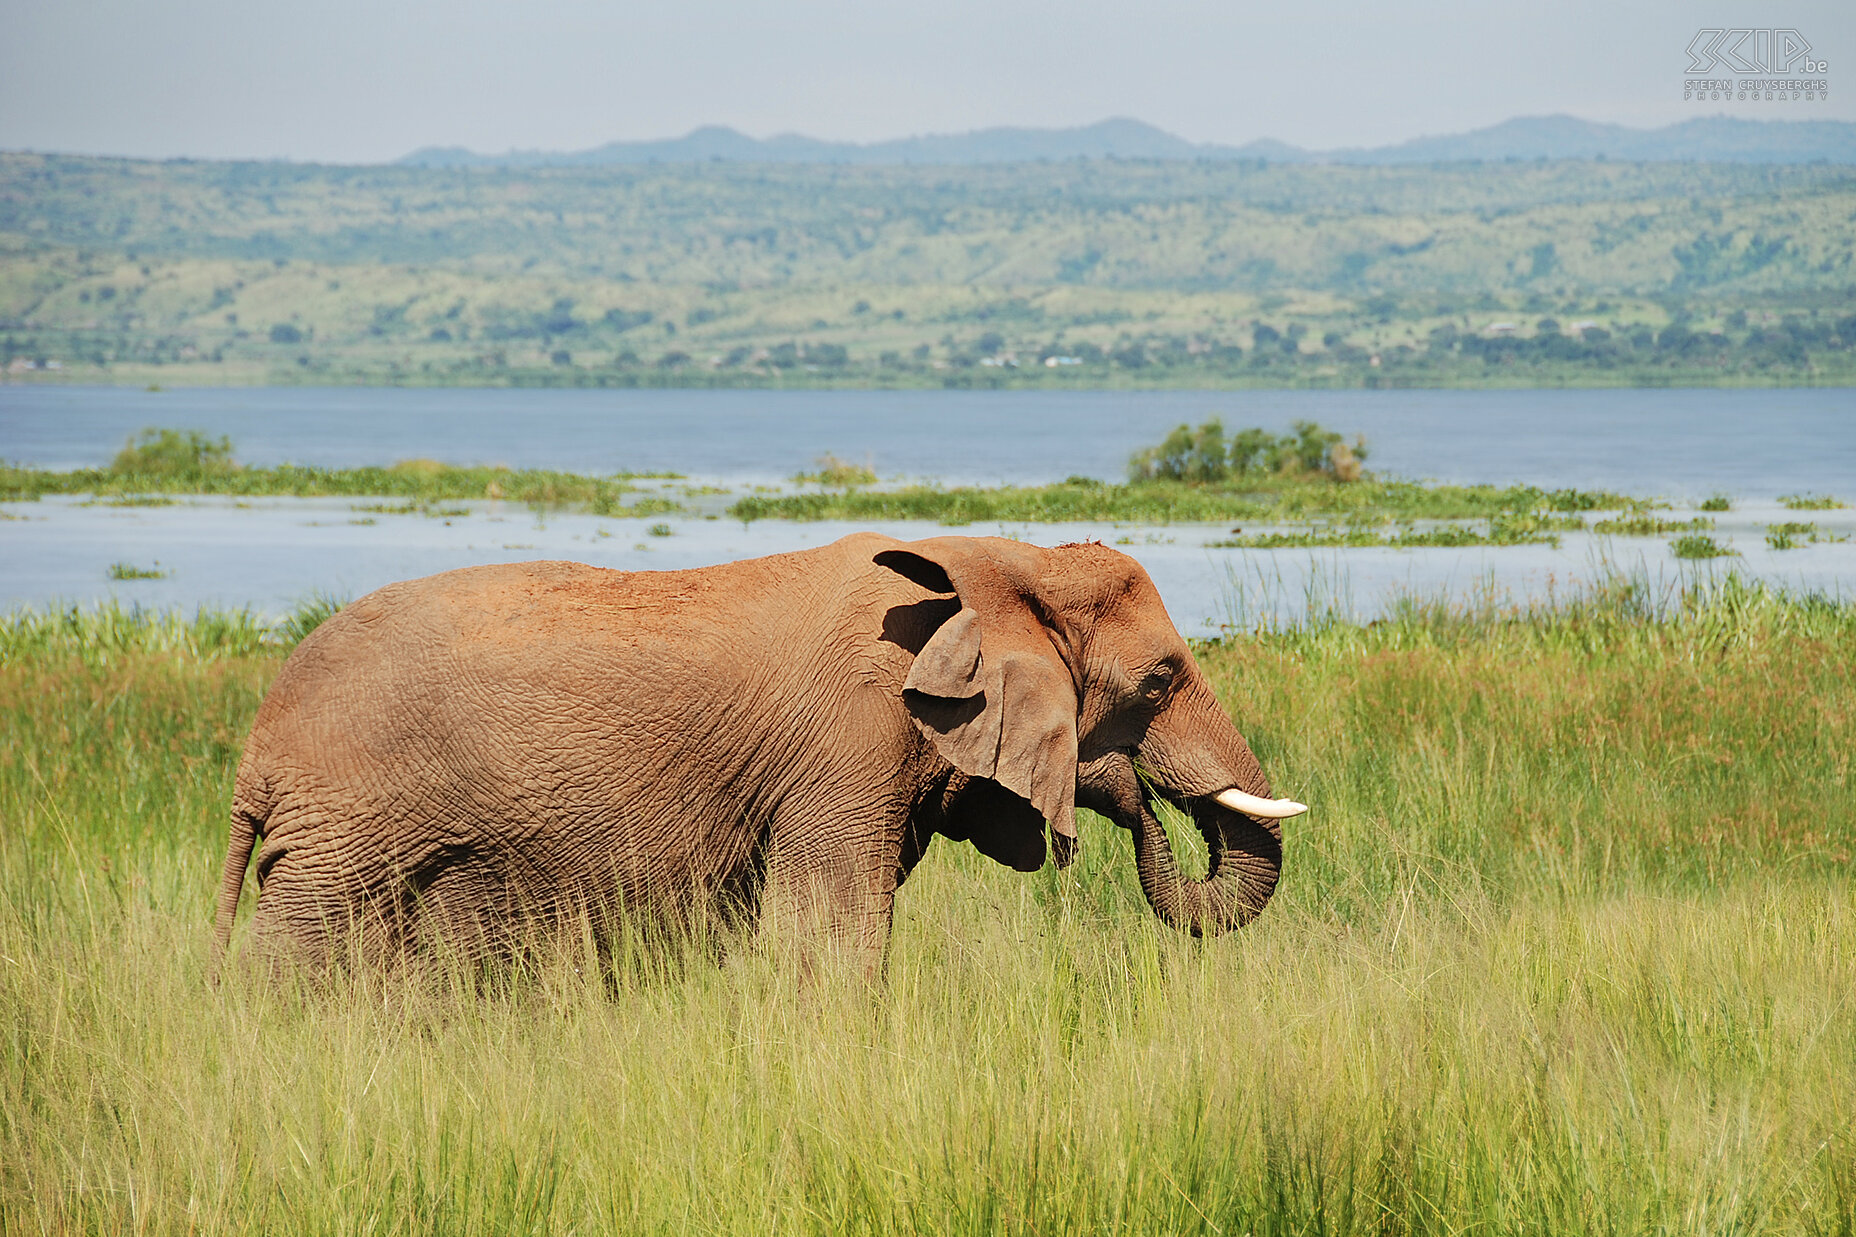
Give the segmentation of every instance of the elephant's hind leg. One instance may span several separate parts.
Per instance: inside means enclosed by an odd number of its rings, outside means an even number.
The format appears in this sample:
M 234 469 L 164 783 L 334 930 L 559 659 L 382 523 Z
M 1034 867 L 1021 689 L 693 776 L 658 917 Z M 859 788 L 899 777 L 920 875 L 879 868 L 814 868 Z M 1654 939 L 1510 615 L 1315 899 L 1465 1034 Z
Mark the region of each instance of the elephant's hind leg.
M 300 834 L 268 838 L 257 864 L 260 893 L 244 952 L 247 968 L 275 974 L 291 971 L 320 975 L 340 967 L 390 967 L 404 960 L 418 942 L 422 916 L 417 887 L 372 848 L 350 836 L 335 841 L 303 840 Z

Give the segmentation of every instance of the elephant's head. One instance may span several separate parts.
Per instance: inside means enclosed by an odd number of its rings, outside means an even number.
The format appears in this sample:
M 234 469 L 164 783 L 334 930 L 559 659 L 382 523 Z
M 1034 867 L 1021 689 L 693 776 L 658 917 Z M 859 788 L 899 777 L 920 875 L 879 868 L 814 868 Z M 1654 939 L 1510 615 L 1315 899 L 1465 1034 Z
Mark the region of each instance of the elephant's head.
M 1049 822 L 1051 850 L 1060 866 L 1074 855 L 1076 805 L 1088 806 L 1133 832 L 1141 887 L 1161 920 L 1199 936 L 1246 923 L 1260 911 L 1274 890 L 1281 864 L 1280 819 L 1305 810 L 1298 804 L 1269 798 L 1269 785 L 1249 747 L 1220 707 L 1145 571 L 1133 559 L 1095 543 L 1043 549 L 1003 539 L 946 537 L 910 543 L 875 554 L 875 561 L 949 600 L 923 603 L 933 631 L 919 644 L 903 692 L 909 710 L 975 803 L 993 816 L 995 824 L 970 832 L 980 849 L 1017 867 L 1037 867 L 1044 858 L 1043 824 Z M 1158 796 L 1188 812 L 1208 842 L 1211 866 L 1205 880 L 1184 880 L 1152 806 Z

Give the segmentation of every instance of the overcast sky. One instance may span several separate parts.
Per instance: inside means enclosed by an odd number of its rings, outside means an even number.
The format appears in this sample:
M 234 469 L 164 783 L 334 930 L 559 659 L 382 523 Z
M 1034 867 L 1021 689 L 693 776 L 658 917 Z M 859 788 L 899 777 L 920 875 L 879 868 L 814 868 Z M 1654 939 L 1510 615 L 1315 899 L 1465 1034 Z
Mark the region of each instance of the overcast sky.
M 302 0 L 0 0 L 0 148 L 160 156 L 251 157 L 356 162 L 385 161 L 424 145 L 571 150 L 615 140 L 676 136 L 700 124 L 727 124 L 759 137 L 783 131 L 856 141 L 1002 125 L 1067 126 L 1133 115 L 1193 140 L 1239 143 L 1267 136 L 1314 148 L 1377 144 L 1483 126 L 1512 116 L 1559 112 L 1646 127 L 1697 114 L 1680 99 L 1687 45 L 1701 26 L 1796 27 L 1828 65 L 1831 102 L 1737 105 L 1731 113 L 1761 117 L 1856 119 L 1856 0 L 1750 4 L 1514 0 L 1251 4 L 1205 0 L 1033 3 L 1016 0 L 790 0 L 777 4 L 689 0 L 655 4 L 552 0 Z

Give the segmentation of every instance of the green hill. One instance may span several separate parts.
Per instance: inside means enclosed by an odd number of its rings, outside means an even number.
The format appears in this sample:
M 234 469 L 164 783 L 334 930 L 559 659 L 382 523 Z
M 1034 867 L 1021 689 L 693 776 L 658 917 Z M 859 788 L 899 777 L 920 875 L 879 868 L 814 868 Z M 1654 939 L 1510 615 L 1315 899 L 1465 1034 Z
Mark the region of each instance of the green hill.
M 1836 165 L 1658 164 L 1564 161 L 1372 167 L 1095 159 L 960 167 L 682 164 L 518 169 L 137 161 L 0 154 L 0 361 L 13 370 L 54 359 L 68 378 L 197 381 L 1202 385 L 1848 381 L 1856 322 L 1856 169 Z

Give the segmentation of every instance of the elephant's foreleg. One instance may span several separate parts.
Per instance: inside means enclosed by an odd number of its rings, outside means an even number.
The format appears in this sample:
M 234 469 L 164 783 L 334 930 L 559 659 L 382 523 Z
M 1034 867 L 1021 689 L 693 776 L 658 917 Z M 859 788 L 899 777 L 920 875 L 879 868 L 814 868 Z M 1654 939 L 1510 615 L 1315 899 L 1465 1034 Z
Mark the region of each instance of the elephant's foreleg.
M 898 883 L 900 838 L 893 829 L 881 827 L 852 832 L 851 840 L 792 838 L 777 840 L 768 855 L 761 911 L 761 936 L 765 946 L 776 953 L 796 955 L 810 971 L 822 963 L 838 964 L 872 982 L 880 977 L 891 930 L 895 891 Z

